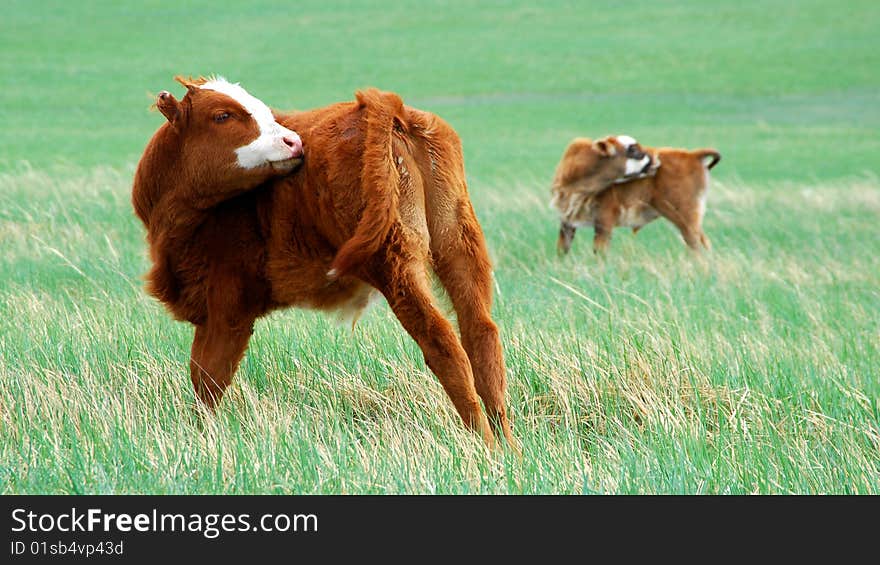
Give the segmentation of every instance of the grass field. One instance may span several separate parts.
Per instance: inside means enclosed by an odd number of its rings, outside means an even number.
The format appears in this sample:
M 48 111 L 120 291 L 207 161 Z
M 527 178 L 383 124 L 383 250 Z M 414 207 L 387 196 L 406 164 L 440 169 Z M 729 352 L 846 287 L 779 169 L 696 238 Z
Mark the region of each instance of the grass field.
M 870 1 L 743 2 L 709 7 L 704 2 L 386 3 L 204 3 L 11 3 L 0 26 L 0 108 L 0 493 L 880 493 L 880 48 L 880 4 Z M 180 95 L 172 75 L 221 73 L 277 108 L 306 108 L 351 98 L 354 89 L 372 85 L 399 92 L 408 103 L 442 114 L 463 137 L 470 190 L 496 265 L 497 293 L 494 314 L 501 329 L 510 381 L 509 407 L 524 456 L 487 452 L 463 427 L 421 355 L 383 302 L 368 312 L 354 332 L 315 312 L 288 310 L 261 321 L 232 389 L 214 418 L 194 415 L 187 366 L 191 332 L 143 293 L 141 276 L 148 268 L 144 233 L 129 204 L 132 174 L 141 150 L 163 117 L 148 110 L 151 94 L 167 88 Z M 548 205 L 552 169 L 571 137 L 626 133 L 649 145 L 714 146 L 725 156 L 714 172 L 704 227 L 715 248 L 701 259 L 689 255 L 671 225 L 659 219 L 635 236 L 619 229 L 604 263 L 592 256 L 589 233 L 581 231 L 566 259 L 555 257 L 556 219 Z

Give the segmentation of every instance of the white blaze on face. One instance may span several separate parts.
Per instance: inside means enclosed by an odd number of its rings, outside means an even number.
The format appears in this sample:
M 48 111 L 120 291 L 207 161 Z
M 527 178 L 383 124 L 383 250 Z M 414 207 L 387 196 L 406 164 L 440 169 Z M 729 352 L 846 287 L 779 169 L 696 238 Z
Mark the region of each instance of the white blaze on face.
M 625 176 L 631 176 L 641 173 L 650 162 L 650 156 L 646 155 L 639 159 L 628 158 L 626 161 Z M 622 144 L 624 148 L 624 152 L 629 149 L 630 146 L 638 144 L 636 140 L 630 136 L 625 135 L 616 136 L 618 142 Z
M 616 136 L 617 140 L 624 146 L 624 149 L 636 144 L 638 142 L 630 136 L 624 135 Z
M 235 100 L 248 112 L 258 125 L 260 133 L 256 139 L 247 145 L 236 149 L 237 161 L 242 168 L 249 169 L 277 161 L 285 161 L 294 157 L 291 147 L 285 142 L 285 138 L 294 141 L 301 149 L 301 141 L 298 134 L 278 124 L 268 106 L 250 94 L 238 84 L 232 84 L 220 76 L 202 84 L 201 89 L 212 90 L 226 95 Z

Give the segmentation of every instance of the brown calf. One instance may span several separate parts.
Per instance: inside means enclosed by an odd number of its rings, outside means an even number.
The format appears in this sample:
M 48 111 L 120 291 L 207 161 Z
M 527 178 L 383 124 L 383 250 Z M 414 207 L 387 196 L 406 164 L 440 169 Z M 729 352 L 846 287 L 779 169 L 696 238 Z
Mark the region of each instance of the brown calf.
M 188 90 L 180 102 L 163 92 L 156 103 L 168 120 L 152 137 L 137 168 L 133 190 L 133 206 L 146 227 L 154 266 L 148 276 L 148 291 L 164 303 L 175 317 L 195 324 L 190 373 L 198 397 L 210 407 L 216 404 L 231 381 L 252 334 L 255 320 L 274 309 L 292 306 L 344 312 L 356 318 L 376 289 L 383 295 L 407 332 L 418 343 L 431 370 L 436 374 L 466 425 L 480 433 L 488 445 L 495 443 L 490 424 L 513 445 L 505 404 L 506 378 L 498 330 L 491 317 L 492 273 L 484 238 L 467 193 L 460 142 L 454 130 L 438 116 L 405 106 L 397 95 L 372 89 L 356 93 L 357 100 L 299 113 L 275 114 L 271 124 L 264 118 L 269 109 L 238 86 L 219 80 L 179 80 Z M 428 275 L 429 264 L 450 296 L 458 318 L 461 340 L 435 303 Z M 291 129 L 301 135 L 306 156 L 294 174 L 280 177 L 296 163 L 300 146 Z M 240 122 L 251 129 L 250 137 L 239 134 Z M 260 156 L 267 147 L 275 154 Z M 481 398 L 489 417 L 480 409 Z
M 605 138 L 633 140 L 627 149 L 631 152 L 633 146 L 639 147 L 638 153 L 646 154 L 650 162 L 635 179 L 631 179 L 633 169 L 617 157 L 596 158 L 593 154 L 598 151 L 591 145 L 573 142 L 566 151 L 557 169 L 557 178 L 568 182 L 554 182 L 554 205 L 560 214 L 561 224 L 558 246 L 559 253 L 567 253 L 577 228 L 592 225 L 594 229 L 594 252 L 603 253 L 607 250 L 613 227 L 630 227 L 636 232 L 643 226 L 661 216 L 666 217 L 678 228 L 686 244 L 694 250 L 700 245 L 708 249 L 711 243 L 701 229 L 709 177 L 708 171 L 720 161 L 720 154 L 712 148 L 693 151 L 680 149 L 643 147 L 626 135 L 618 138 Z M 559 173 L 568 171 L 576 171 L 568 177 Z M 587 163 L 578 169 L 572 164 Z

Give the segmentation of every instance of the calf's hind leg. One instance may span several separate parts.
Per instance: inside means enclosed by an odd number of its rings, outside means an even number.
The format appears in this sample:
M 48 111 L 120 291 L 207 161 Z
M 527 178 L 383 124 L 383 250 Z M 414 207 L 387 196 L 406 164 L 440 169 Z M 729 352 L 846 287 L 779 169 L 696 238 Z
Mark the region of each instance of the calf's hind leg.
M 657 207 L 659 212 L 672 222 L 679 230 L 683 240 L 690 249 L 698 252 L 701 244 L 708 249 L 708 240 L 702 233 L 700 222 L 699 214 L 697 210 L 683 209 L 675 206 L 674 204 L 664 201 Z
M 479 433 L 490 448 L 495 444 L 486 416 L 483 412 L 475 388 L 471 366 L 450 322 L 441 314 L 434 302 L 424 263 L 412 258 L 405 258 L 395 254 L 389 254 L 381 267 L 374 273 L 372 282 L 385 296 L 391 308 L 409 335 L 416 341 L 423 353 L 426 364 L 438 378 L 466 426 Z
M 517 448 L 517 444 L 513 437 L 505 404 L 506 388 L 506 372 L 498 329 L 491 316 L 493 282 L 491 264 L 483 235 L 469 201 L 461 201 L 458 207 L 458 217 L 446 227 L 433 230 L 431 245 L 434 269 L 450 298 L 457 315 L 463 345 L 471 364 L 477 392 L 482 399 L 495 433 L 503 436 L 513 448 Z

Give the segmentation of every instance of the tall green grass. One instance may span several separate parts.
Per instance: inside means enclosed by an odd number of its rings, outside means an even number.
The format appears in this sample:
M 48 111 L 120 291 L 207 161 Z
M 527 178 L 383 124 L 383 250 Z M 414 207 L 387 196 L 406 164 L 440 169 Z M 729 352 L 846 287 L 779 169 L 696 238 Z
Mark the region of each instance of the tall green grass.
M 880 10 L 875 2 L 747 2 L 717 7 L 691 1 L 662 2 L 625 3 L 296 3 L 54 3 L 12 2 L 0 23 L 0 109 L 0 493 L 880 493 L 880 236 L 880 75 L 876 35 Z M 148 111 L 149 93 L 174 86 L 172 75 L 222 73 L 278 108 L 305 108 L 350 98 L 355 89 L 372 85 L 400 92 L 408 103 L 442 114 L 462 135 L 472 197 L 496 265 L 496 308 L 509 374 L 509 408 L 524 455 L 489 451 L 464 429 L 420 353 L 383 302 L 370 309 L 353 332 L 316 312 L 289 309 L 261 320 L 234 384 L 215 416 L 195 409 L 187 367 L 192 329 L 171 319 L 141 288 L 148 266 L 144 233 L 129 204 L 132 172 L 142 149 L 163 118 Z M 553 168 L 570 138 L 628 132 L 650 145 L 717 146 L 725 158 L 714 171 L 704 227 L 715 248 L 700 258 L 688 253 L 672 226 L 660 219 L 635 236 L 619 229 L 604 262 L 592 256 L 589 231 L 579 231 L 569 257 L 555 257 L 556 220 L 547 203 Z
M 510 380 L 510 408 L 524 457 L 486 452 L 479 440 L 465 431 L 416 348 L 384 304 L 372 308 L 353 332 L 316 313 L 288 310 L 260 322 L 233 389 L 214 418 L 195 411 L 186 370 L 190 329 L 173 321 L 141 291 L 138 276 L 147 266 L 139 227 L 129 213 L 127 174 L 101 169 L 64 175 L 22 170 L 0 176 L 3 225 L 5 286 L 0 297 L 0 415 L 0 482 L 6 492 L 333 492 L 576 493 L 585 492 L 878 493 L 880 323 L 877 314 L 880 261 L 865 245 L 880 211 L 880 187 L 872 180 L 848 183 L 844 199 L 837 185 L 754 187 L 716 183 L 706 223 L 716 249 L 702 259 L 689 256 L 671 226 L 656 222 L 635 237 L 620 231 L 605 262 L 594 259 L 585 236 L 564 261 L 552 257 L 552 213 L 534 214 L 546 195 L 503 202 L 494 187 L 474 186 L 497 267 L 496 317 L 502 332 Z

